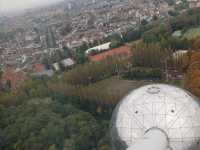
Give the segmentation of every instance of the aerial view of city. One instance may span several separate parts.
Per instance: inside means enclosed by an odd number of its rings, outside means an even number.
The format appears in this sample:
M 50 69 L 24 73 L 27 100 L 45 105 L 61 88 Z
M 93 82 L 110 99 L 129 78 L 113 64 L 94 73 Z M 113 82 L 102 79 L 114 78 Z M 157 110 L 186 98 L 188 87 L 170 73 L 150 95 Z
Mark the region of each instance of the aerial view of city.
M 200 150 L 200 25 L 200 0 L 14 0 L 0 0 L 0 150 Z

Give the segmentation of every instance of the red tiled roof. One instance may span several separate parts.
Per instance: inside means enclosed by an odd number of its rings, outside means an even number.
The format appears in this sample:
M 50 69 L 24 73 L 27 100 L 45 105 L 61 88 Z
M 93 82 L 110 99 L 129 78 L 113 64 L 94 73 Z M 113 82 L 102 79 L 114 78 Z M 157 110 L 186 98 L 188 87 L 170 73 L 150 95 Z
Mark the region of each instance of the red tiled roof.
M 131 50 L 130 52 L 131 47 L 126 45 L 124 46 L 123 46 L 109 50 L 93 56 L 89 56 L 89 60 L 93 62 L 96 62 L 104 60 L 109 57 L 126 57 L 130 56 L 130 54 Z
M 45 66 L 43 64 L 37 63 L 33 65 L 33 71 L 36 72 L 41 72 L 45 70 Z

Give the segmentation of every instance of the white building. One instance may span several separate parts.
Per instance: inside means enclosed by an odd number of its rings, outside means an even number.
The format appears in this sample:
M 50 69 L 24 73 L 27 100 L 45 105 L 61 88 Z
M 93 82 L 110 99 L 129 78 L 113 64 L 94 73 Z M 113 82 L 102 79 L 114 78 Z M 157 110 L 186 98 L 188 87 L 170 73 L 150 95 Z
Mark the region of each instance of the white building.
M 54 62 L 53 67 L 55 70 L 55 71 L 59 71 L 60 70 L 60 66 L 59 63 L 55 63 Z
M 99 52 L 109 49 L 110 47 L 111 42 L 107 42 L 109 43 L 105 43 L 101 45 L 99 45 L 95 47 L 89 48 L 91 49 L 86 50 L 85 54 L 88 55 L 94 51 L 98 51 Z
M 64 67 L 70 67 L 74 65 L 75 65 L 75 61 L 70 58 L 69 58 L 62 60 L 61 63 L 63 66 Z

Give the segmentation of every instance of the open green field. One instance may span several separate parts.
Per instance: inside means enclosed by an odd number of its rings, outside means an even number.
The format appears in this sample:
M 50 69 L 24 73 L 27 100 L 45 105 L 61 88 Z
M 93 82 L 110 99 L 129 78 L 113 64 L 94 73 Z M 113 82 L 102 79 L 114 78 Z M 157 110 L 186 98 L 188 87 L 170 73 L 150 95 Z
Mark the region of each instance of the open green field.
M 187 30 L 183 36 L 183 38 L 185 38 L 190 39 L 195 38 L 199 36 L 200 36 L 200 27 L 196 28 L 192 28 L 188 30 Z
M 136 89 L 144 85 L 150 84 L 154 82 L 153 81 L 147 80 L 128 80 L 122 79 L 118 77 L 111 77 L 113 78 L 106 79 L 93 84 L 89 85 L 89 87 L 94 88 L 96 87 L 105 93 L 110 93 L 119 94 L 121 96 L 125 96 L 127 94 L 132 90 Z
M 94 100 L 98 103 L 111 104 L 116 104 L 125 96 L 131 91 L 145 85 L 153 83 L 152 81 L 148 80 L 125 80 L 118 77 L 111 77 L 113 78 L 106 79 L 90 85 L 86 87 L 85 87 L 80 91 L 85 91 L 83 92 L 84 94 L 80 96 L 89 99 L 91 99 L 91 101 L 95 101 Z M 84 96 L 86 93 L 86 97 Z M 89 97 L 87 96 L 90 95 Z

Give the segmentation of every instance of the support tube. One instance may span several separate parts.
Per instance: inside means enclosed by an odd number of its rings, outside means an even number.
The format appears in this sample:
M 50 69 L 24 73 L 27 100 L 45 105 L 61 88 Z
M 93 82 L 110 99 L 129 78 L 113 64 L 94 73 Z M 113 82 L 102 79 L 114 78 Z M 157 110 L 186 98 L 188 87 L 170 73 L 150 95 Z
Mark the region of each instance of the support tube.
M 171 150 L 171 148 L 169 146 L 169 141 L 166 133 L 162 130 L 158 128 L 151 128 L 153 129 L 149 129 L 141 140 L 138 140 L 134 145 L 130 146 L 127 150 Z

